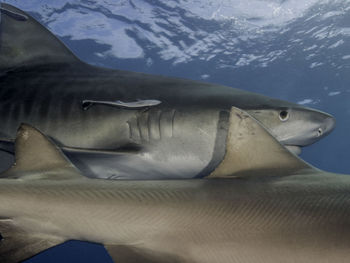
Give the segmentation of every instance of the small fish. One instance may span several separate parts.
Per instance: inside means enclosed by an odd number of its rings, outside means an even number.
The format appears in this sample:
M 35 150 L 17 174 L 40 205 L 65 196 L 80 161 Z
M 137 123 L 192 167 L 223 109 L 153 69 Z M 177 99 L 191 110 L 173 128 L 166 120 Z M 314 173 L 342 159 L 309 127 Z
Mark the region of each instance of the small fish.
M 88 100 L 83 100 L 82 102 L 82 106 L 84 110 L 87 110 L 94 105 L 104 105 L 122 108 L 133 109 L 140 109 L 144 108 L 151 107 L 158 105 L 162 102 L 158 100 L 139 100 L 131 102 L 124 102 L 119 100 L 115 101 L 108 101 Z

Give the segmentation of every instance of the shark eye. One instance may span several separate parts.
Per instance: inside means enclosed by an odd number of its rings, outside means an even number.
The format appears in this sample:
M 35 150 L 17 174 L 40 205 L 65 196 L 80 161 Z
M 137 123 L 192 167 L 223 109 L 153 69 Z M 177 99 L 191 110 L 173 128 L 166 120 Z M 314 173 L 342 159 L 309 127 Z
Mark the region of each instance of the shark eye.
M 285 121 L 288 120 L 289 116 L 289 112 L 285 110 L 282 110 L 281 112 L 280 110 L 279 117 L 281 121 Z
M 320 127 L 317 132 L 317 137 L 321 136 L 323 133 L 323 131 Z

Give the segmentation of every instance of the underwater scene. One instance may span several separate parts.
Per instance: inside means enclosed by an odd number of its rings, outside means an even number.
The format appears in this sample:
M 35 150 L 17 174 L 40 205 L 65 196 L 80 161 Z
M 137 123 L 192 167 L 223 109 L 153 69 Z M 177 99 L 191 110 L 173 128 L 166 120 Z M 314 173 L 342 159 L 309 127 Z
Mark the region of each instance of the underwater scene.
M 336 120 L 335 129 L 330 134 L 311 145 L 302 148 L 300 157 L 320 169 L 336 173 L 350 174 L 350 103 L 350 0 L 194 0 L 66 0 L 51 1 L 45 0 L 1 0 L 0 3 L 8 3 L 30 14 L 53 33 L 80 59 L 89 64 L 104 67 L 193 80 L 218 84 L 253 92 L 274 98 L 284 100 L 331 114 Z M 96 244 L 71 241 L 41 254 L 24 262 L 28 263 L 51 262 L 113 262 L 104 251 L 104 247 Z M 4 156 L 10 161 L 12 157 Z M 9 164 L 1 164 L 1 168 Z

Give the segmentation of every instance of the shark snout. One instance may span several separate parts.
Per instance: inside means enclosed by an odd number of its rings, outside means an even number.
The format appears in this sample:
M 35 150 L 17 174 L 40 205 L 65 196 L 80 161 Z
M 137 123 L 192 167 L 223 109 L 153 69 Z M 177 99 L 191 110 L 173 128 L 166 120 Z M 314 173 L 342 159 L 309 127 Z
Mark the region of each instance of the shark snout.
M 329 133 L 333 131 L 335 127 L 336 121 L 334 117 L 326 113 L 324 113 L 324 118 L 317 131 L 317 133 L 316 137 L 320 137 L 328 135 Z
M 331 115 L 327 113 L 315 110 L 315 111 L 310 113 L 309 120 L 309 121 L 304 122 L 301 128 L 301 130 L 305 129 L 305 135 L 304 139 L 301 139 L 299 146 L 306 146 L 314 143 L 318 141 L 326 136 L 334 130 L 336 122 L 334 117 Z
M 280 140 L 289 150 L 296 154 L 301 154 L 301 148 L 312 144 L 318 141 L 326 136 L 334 130 L 336 121 L 334 117 L 326 113 L 318 112 L 315 116 L 315 111 L 312 115 L 312 118 L 306 118 L 306 121 L 299 122 L 298 128 L 296 133 L 286 133 L 288 134 L 285 138 Z

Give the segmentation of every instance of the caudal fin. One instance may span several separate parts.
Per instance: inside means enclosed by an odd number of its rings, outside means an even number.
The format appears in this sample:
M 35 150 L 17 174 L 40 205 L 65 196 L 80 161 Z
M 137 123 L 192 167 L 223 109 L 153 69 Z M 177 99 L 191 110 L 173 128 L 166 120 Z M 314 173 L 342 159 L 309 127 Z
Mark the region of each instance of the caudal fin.
M 0 72 L 23 66 L 56 63 L 72 63 L 80 61 L 67 47 L 48 30 L 33 18 L 21 10 L 14 7 L 8 4 L 0 4 L 0 11 L 1 15 L 0 26 Z

